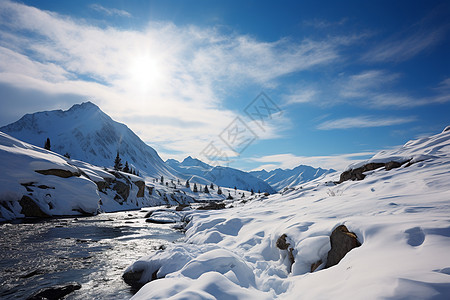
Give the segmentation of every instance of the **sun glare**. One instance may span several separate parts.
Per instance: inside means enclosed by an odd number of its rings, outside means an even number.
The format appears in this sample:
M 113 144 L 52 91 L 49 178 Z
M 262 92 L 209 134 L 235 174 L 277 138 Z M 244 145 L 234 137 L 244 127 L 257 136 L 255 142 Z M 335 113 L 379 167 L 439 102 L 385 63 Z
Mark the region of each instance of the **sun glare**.
M 144 56 L 139 56 L 131 59 L 129 71 L 130 78 L 133 85 L 135 85 L 136 89 L 141 92 L 148 92 L 158 85 L 161 80 L 162 76 L 162 69 L 158 61 L 148 55 Z

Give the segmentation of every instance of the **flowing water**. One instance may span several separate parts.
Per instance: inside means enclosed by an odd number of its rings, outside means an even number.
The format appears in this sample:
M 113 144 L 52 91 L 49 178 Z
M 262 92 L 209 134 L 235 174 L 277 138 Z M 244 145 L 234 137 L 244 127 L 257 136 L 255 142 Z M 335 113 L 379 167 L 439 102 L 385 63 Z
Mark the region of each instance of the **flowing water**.
M 107 213 L 91 217 L 68 218 L 21 222 L 14 224 L 6 223 L 0 224 L 0 299 L 25 299 L 44 288 L 76 282 L 80 283 L 82 288 L 68 295 L 65 299 L 128 299 L 133 295 L 133 291 L 124 283 L 121 277 L 125 269 L 136 260 L 142 256 L 146 255 L 162 244 L 167 244 L 183 237 L 182 233 L 172 230 L 169 225 L 161 225 L 146 223 L 144 218 L 145 212 L 141 211 L 132 211 L 128 212 Z

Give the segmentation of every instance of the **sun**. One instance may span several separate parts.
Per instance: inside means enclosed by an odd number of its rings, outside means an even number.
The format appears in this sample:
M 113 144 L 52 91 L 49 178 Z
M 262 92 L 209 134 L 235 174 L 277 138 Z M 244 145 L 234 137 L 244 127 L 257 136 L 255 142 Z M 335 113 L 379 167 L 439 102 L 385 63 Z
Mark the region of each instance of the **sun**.
M 148 55 L 143 55 L 132 58 L 128 72 L 131 83 L 138 91 L 143 92 L 148 92 L 157 87 L 160 82 L 162 78 L 163 70 L 161 66 L 159 61 L 155 58 Z

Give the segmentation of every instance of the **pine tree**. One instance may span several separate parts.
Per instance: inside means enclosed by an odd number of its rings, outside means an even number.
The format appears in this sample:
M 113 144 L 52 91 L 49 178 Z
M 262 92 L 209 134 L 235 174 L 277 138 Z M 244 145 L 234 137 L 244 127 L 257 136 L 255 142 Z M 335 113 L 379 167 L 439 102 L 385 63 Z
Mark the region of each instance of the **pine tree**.
M 129 171 L 131 170 L 130 169 L 127 160 L 123 169 L 123 172 L 129 173 L 133 173 Z
M 65 158 L 70 159 L 71 158 L 69 153 L 67 151 L 64 155 L 64 157 L 67 157 Z
M 195 182 L 194 185 L 193 192 L 198 192 L 197 186 Z
M 164 177 L 162 175 L 160 179 L 161 183 L 162 185 L 164 182 Z
M 50 140 L 51 139 L 47 138 L 44 146 L 44 149 L 49 150 L 51 150 L 51 147 Z
M 209 195 L 209 190 L 207 185 L 205 185 L 204 192 L 204 193 L 208 193 Z
M 251 195 L 254 195 L 254 192 L 252 188 L 251 191 Z
M 231 196 L 230 192 L 227 198 L 228 200 L 232 200 L 235 199 Z
M 190 188 L 190 184 L 188 179 L 186 182 L 186 183 L 185 187 L 188 188 Z
M 245 198 L 245 193 L 242 193 L 242 197 L 240 198 Z
M 220 195 L 222 194 L 222 189 L 221 191 L 220 187 L 218 187 L 217 194 Z
M 214 184 L 212 182 L 210 185 L 210 189 L 213 190 L 214 190 Z
M 235 195 L 236 193 L 237 189 L 236 185 L 234 188 L 235 190 Z
M 122 165 L 120 155 L 119 157 L 119 153 L 118 151 L 114 162 L 114 170 L 118 171 L 122 169 Z

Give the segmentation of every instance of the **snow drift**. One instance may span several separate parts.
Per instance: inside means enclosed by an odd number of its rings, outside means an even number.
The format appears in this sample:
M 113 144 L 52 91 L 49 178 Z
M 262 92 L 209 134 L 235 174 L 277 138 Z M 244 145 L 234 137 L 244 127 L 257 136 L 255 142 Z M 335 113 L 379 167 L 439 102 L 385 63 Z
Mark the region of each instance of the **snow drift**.
M 412 162 L 393 169 L 380 168 L 366 172 L 364 180 L 354 181 L 348 180 L 336 185 L 340 174 L 336 173 L 268 197 L 257 197 L 243 206 L 220 211 L 193 212 L 187 217 L 191 221 L 187 224 L 185 243 L 175 244 L 167 249 L 149 253 L 125 271 L 139 271 L 143 282 L 155 279 L 144 286 L 132 299 L 349 299 L 448 299 L 450 295 L 450 219 L 450 130 L 437 135 L 409 142 L 398 149 L 380 152 L 371 159 L 350 169 L 372 162 L 407 161 Z M 330 234 L 341 225 L 345 225 L 357 239 L 359 246 L 346 254 L 337 265 L 325 268 L 327 258 L 331 248 Z M 286 247 L 280 246 L 279 238 L 284 235 Z

